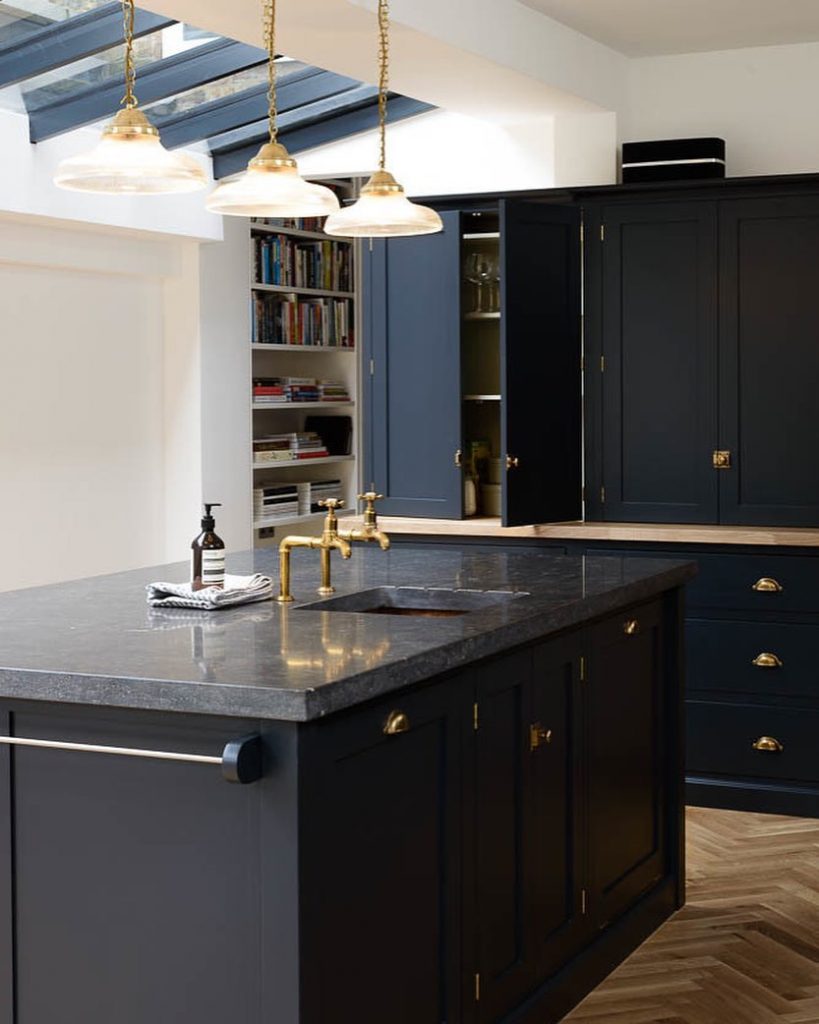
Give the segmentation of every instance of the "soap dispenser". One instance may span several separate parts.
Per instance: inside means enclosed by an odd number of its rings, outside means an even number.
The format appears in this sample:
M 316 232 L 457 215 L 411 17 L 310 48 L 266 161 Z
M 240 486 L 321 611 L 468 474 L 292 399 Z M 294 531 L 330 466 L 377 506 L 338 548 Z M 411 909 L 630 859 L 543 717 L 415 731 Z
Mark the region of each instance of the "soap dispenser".
M 221 503 L 204 503 L 205 513 L 201 521 L 202 532 L 192 541 L 192 569 L 191 584 L 194 591 L 209 587 L 223 588 L 225 577 L 225 543 L 215 533 L 215 520 L 210 511 L 215 507 L 221 507 Z

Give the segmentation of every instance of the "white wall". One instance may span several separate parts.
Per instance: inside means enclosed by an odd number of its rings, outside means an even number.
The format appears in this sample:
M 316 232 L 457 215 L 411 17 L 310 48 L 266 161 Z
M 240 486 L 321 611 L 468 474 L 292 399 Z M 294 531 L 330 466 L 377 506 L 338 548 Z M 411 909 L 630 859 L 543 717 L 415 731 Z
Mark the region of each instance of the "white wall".
M 639 59 L 630 61 L 628 99 L 620 124 L 621 141 L 712 135 L 727 139 L 727 172 L 729 176 L 819 172 L 819 133 L 816 129 L 816 98 L 819 93 L 819 42 Z
M 199 289 L 189 243 L 175 243 L 26 222 L 0 221 L 0 530 L 5 542 L 0 589 L 9 589 L 161 562 L 187 555 L 179 546 L 179 535 L 189 544 L 198 524 L 195 515 L 201 492 L 200 450 L 190 424 L 198 425 L 198 366 L 183 366 L 199 327 L 193 314 L 186 328 L 166 331 L 167 306 L 173 289 Z M 166 516 L 168 495 L 173 495 L 174 514 L 187 520 L 173 537 Z M 186 393 L 176 387 L 187 375 Z M 176 363 L 176 371 L 166 378 L 166 368 Z

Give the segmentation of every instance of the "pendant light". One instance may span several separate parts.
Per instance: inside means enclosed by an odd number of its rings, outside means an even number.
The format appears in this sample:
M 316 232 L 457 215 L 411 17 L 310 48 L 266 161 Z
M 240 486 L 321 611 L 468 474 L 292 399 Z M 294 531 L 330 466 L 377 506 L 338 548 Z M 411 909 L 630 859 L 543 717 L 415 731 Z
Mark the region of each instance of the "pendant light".
M 346 237 L 377 237 L 422 235 L 441 231 L 443 226 L 440 216 L 432 209 L 411 202 L 406 196 L 403 188 L 385 168 L 386 109 L 387 105 L 389 49 L 388 0 L 378 0 L 379 54 L 379 93 L 378 98 L 379 168 L 362 188 L 359 200 L 328 218 L 324 229 L 327 234 Z
M 268 55 L 268 115 L 269 139 L 249 163 L 246 171 L 234 180 L 222 183 L 215 189 L 206 202 L 207 210 L 218 214 L 249 217 L 322 217 L 339 209 L 338 199 L 333 191 L 328 188 L 306 182 L 298 173 L 297 163 L 277 139 L 275 37 L 276 0 L 264 0 L 264 23 L 265 39 Z
M 139 107 L 134 91 L 135 71 L 133 52 L 134 22 L 134 0 L 122 0 L 125 49 L 125 92 L 121 108 L 104 130 L 100 142 L 88 153 L 66 159 L 59 164 L 54 180 L 56 186 L 75 191 L 111 194 L 149 195 L 190 192 L 207 187 L 207 176 L 195 159 L 187 154 L 169 152 L 161 143 L 159 133 Z

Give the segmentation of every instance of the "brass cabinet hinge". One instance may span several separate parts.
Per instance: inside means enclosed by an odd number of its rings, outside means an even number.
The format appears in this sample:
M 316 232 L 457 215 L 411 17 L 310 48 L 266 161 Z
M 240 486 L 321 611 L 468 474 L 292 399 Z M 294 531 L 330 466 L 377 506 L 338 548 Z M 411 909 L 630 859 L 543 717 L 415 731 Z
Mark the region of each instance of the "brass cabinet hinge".
M 370 376 L 374 376 L 375 368 L 375 363 L 374 359 L 371 358 L 369 361 L 369 370 Z
M 585 240 L 585 236 L 584 223 L 582 220 L 580 223 L 580 241 L 582 245 Z
M 473 730 L 478 732 L 479 726 L 479 706 L 477 701 L 473 705 Z
M 605 242 L 605 224 L 601 223 L 600 228 L 600 238 L 601 242 Z
M 603 373 L 605 372 L 605 356 L 601 354 L 600 361 L 600 372 Z
M 580 682 L 586 682 L 586 661 L 585 656 L 581 655 L 580 658 Z
M 475 1002 L 479 1002 L 480 1000 L 481 977 L 479 972 L 476 972 L 474 976 L 474 988 Z
M 605 486 L 601 486 L 600 491 L 600 500 L 601 504 L 605 504 L 606 496 Z
M 587 913 L 588 907 L 588 896 L 587 891 L 584 887 L 581 891 L 581 913 L 584 917 Z

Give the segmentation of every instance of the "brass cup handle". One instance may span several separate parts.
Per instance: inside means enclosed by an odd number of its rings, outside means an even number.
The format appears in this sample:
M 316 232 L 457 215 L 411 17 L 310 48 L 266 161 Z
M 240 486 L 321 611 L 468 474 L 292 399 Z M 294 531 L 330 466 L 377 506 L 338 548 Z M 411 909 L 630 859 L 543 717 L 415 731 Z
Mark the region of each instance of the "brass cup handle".
M 752 660 L 752 664 L 757 667 L 764 668 L 779 668 L 783 667 L 783 662 L 776 654 L 768 652 L 761 652 Z
M 454 464 L 456 468 L 462 468 L 463 462 L 463 452 L 460 448 L 455 451 L 454 456 Z
M 783 744 L 774 737 L 766 736 L 762 736 L 752 744 L 753 749 L 760 752 L 781 753 L 784 749 Z
M 782 592 L 784 588 L 778 581 L 772 578 L 762 577 L 753 584 L 751 589 L 756 592 L 775 593 Z
M 634 636 L 640 633 L 640 625 L 639 620 L 635 619 L 625 620 L 623 627 L 623 631 L 626 636 Z
M 388 716 L 383 727 L 383 733 L 388 736 L 408 732 L 410 728 L 410 722 L 408 716 L 403 712 L 394 709 Z
M 541 745 L 550 743 L 552 738 L 552 730 L 544 728 L 540 722 L 535 722 L 530 725 L 529 732 L 529 744 L 530 752 L 537 750 Z

